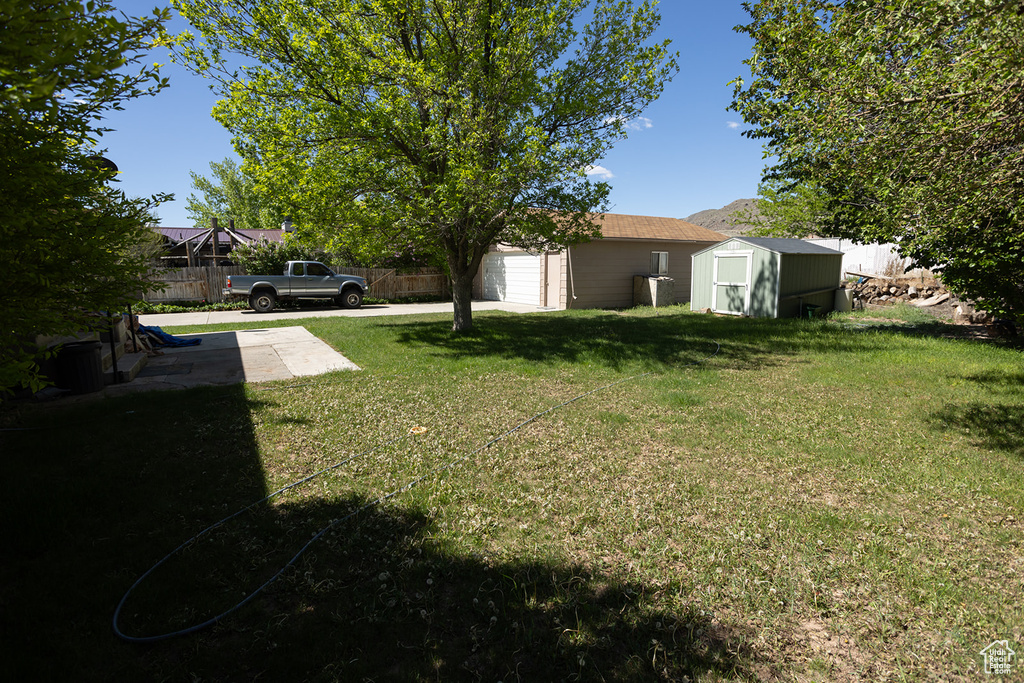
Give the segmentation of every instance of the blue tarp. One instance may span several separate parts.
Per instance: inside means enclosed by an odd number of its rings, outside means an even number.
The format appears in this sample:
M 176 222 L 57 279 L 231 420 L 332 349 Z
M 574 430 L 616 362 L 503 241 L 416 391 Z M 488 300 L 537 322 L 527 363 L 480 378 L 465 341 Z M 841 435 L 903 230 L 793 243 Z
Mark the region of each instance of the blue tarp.
M 154 346 L 178 347 L 193 346 L 198 345 L 203 341 L 199 338 L 184 338 L 176 337 L 165 332 L 160 327 L 152 326 L 145 326 L 140 324 L 138 327 L 139 332 L 149 337 Z

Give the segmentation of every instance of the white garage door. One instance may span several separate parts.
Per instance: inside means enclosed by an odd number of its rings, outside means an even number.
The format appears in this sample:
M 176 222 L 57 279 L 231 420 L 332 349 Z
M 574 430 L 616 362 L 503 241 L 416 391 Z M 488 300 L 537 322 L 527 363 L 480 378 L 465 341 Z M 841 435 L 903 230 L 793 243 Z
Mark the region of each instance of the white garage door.
M 483 262 L 483 299 L 494 300 L 540 306 L 540 255 L 518 253 L 490 253 L 485 256 Z

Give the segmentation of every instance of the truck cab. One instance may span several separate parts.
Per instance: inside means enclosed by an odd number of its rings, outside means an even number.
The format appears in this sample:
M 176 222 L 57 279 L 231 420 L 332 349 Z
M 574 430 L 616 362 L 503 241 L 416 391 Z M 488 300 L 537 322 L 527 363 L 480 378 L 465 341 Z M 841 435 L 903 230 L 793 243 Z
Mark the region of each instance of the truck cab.
M 294 261 L 289 263 L 290 273 L 287 269 L 285 274 L 290 276 L 291 296 L 317 296 L 332 297 L 338 294 L 337 276 L 331 269 L 319 262 Z

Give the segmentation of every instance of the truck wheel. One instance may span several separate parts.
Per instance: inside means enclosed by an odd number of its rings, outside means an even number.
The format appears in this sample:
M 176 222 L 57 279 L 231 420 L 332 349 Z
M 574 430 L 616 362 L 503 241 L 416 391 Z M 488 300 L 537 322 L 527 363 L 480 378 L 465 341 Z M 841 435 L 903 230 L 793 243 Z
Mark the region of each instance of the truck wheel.
M 276 303 L 276 299 L 273 293 L 268 291 L 262 291 L 251 294 L 249 298 L 249 306 L 255 311 L 261 313 L 268 313 L 272 311 Z
M 349 288 L 343 292 L 340 296 L 336 298 L 336 301 L 341 307 L 351 309 L 359 308 L 363 297 L 361 292 L 357 289 Z

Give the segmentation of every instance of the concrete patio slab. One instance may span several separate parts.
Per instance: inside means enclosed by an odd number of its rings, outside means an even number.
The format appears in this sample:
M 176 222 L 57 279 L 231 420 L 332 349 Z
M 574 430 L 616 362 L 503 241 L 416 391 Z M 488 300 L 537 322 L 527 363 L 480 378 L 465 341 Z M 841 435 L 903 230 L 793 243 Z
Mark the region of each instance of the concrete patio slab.
M 280 328 L 217 332 L 178 335 L 183 338 L 200 338 L 201 345 L 161 349 L 164 354 L 151 358 L 143 373 L 130 383 L 107 386 L 103 393 L 109 396 L 148 390 L 186 388 L 203 385 L 226 385 L 244 382 L 260 382 L 316 375 L 336 370 L 359 370 L 359 367 L 301 326 Z

